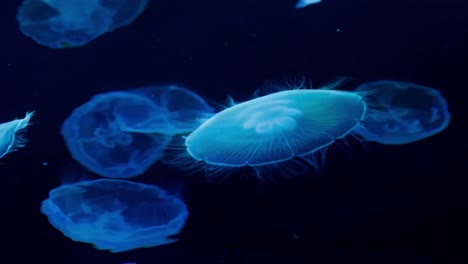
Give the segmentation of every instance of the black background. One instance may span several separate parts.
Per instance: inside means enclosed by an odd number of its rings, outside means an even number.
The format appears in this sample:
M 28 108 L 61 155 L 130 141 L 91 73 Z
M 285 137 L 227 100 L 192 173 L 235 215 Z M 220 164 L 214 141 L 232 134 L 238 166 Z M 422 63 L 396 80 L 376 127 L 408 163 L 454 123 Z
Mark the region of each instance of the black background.
M 60 50 L 54 50 L 41 46 L 21 33 L 15 17 L 20 0 L 3 1 L 0 11 L 0 56 L 1 122 L 7 122 L 32 110 L 38 111 L 28 132 L 29 144 L 24 148 L 3 158 L 0 165 L 1 186 L 2 256 L 12 256 L 10 263 L 30 262 L 55 263 L 93 262 L 106 263 L 237 263 L 467 263 L 468 184 L 466 107 L 468 74 L 468 2 L 464 0 L 380 0 L 327 0 L 297 11 L 292 0 L 193 1 L 152 0 L 143 14 L 129 26 L 104 35 L 84 47 Z M 162 185 L 180 193 L 189 207 L 191 214 L 178 243 L 116 254 L 95 250 L 89 245 L 72 241 L 53 228 L 39 210 L 40 204 L 48 195 L 48 191 L 59 185 L 62 176 L 91 177 L 72 161 L 59 133 L 61 124 L 71 111 L 97 93 L 168 82 L 183 83 L 211 102 L 222 103 L 228 94 L 240 101 L 248 99 L 254 90 L 267 81 L 287 81 L 302 76 L 309 78 L 315 87 L 341 76 L 352 78 L 344 88 L 351 89 L 364 82 L 385 79 L 409 81 L 439 89 L 449 102 L 453 122 L 445 131 L 428 139 L 404 146 L 369 145 L 365 151 L 330 151 L 323 173 L 281 182 L 261 185 L 237 174 L 229 180 L 214 184 L 204 182 L 201 174 L 188 178 L 173 168 L 158 163 L 145 175 L 134 180 Z

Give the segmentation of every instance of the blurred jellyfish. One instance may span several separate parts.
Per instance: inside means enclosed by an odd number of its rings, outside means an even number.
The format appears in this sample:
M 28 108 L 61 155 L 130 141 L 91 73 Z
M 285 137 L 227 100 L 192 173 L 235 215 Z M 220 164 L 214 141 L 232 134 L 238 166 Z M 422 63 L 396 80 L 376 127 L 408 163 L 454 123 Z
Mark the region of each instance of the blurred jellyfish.
M 154 162 L 160 158 L 171 139 L 171 135 L 153 134 L 146 134 L 143 126 L 142 131 L 133 130 L 128 132 L 123 122 L 117 121 L 125 118 L 144 121 L 139 114 L 144 113 L 143 118 L 151 115 L 145 112 L 155 110 L 153 102 L 147 98 L 130 92 L 109 92 L 94 96 L 90 101 L 75 109 L 62 125 L 62 134 L 69 151 L 74 159 L 91 171 L 102 176 L 116 178 L 128 178 L 138 176 L 147 170 Z M 163 126 L 168 121 L 157 111 L 154 115 L 159 117 L 158 122 Z M 129 112 L 123 117 L 119 116 L 120 111 L 116 111 L 123 105 Z M 132 106 L 142 111 L 130 111 Z
M 315 158 L 337 139 L 343 138 L 349 134 L 358 126 L 364 115 L 366 106 L 361 96 L 351 92 L 322 89 L 313 90 L 309 89 L 296 89 L 277 92 L 232 106 L 220 112 L 205 122 L 192 133 L 187 136 L 185 141 L 186 151 L 189 156 L 205 165 L 217 169 L 241 167 L 249 166 L 257 172 L 268 166 L 274 166 L 299 157 L 316 166 Z M 256 176 L 264 176 L 258 172 Z M 324 88 L 335 88 L 332 86 Z
M 442 131 L 449 125 L 451 117 L 448 109 L 448 105 L 441 93 L 432 88 L 406 82 L 383 80 L 382 81 L 368 82 L 358 87 L 353 91 L 365 98 L 368 108 L 365 118 L 360 127 L 357 128 L 356 132 L 367 140 L 377 142 L 383 144 L 405 144 L 417 141 L 431 136 Z
M 21 31 L 26 35 L 30 37 L 40 44 L 52 48 L 65 48 L 82 46 L 95 39 L 106 32 L 110 32 L 118 28 L 129 24 L 142 13 L 149 0 L 24 0 L 18 11 L 17 18 Z
M 97 249 L 115 252 L 122 252 L 138 248 L 153 247 L 178 241 L 170 236 L 178 234 L 184 225 L 189 214 L 186 206 L 182 201 L 156 186 L 121 180 L 101 179 L 92 181 L 87 181 L 61 186 L 50 191 L 48 199 L 42 201 L 41 212 L 47 216 L 50 223 L 67 237 L 75 241 L 94 244 Z
M 153 101 L 157 107 L 165 110 L 165 115 L 169 121 L 169 126 L 164 126 L 147 118 L 147 122 L 144 124 L 147 132 L 153 131 L 151 132 L 170 134 L 180 134 L 192 132 L 194 130 L 207 119 L 214 115 L 214 109 L 207 104 L 205 100 L 191 90 L 175 85 L 157 85 L 148 87 L 136 89 L 131 91 L 132 92 L 145 96 Z M 121 111 L 123 115 L 128 110 L 124 109 L 125 111 Z M 154 121 L 158 121 L 157 115 Z M 128 123 L 126 127 L 131 127 Z M 153 122 L 153 126 L 149 123 Z
M 319 3 L 322 1 L 320 0 L 299 0 L 296 4 L 296 8 L 303 8 L 309 5 Z
M 133 94 L 130 96 L 139 100 L 119 100 L 115 105 L 112 111 L 115 118 L 115 125 L 118 126 L 121 131 L 133 133 L 145 133 L 149 134 L 154 133 L 162 133 L 168 135 L 172 135 L 173 124 L 170 119 L 172 115 L 167 111 L 166 107 L 158 105 L 150 98 L 133 91 L 126 91 L 125 94 Z
M 24 132 L 29 124 L 30 126 L 30 120 L 35 112 L 28 112 L 23 119 L 16 119 L 12 121 L 0 124 L 0 158 L 2 158 L 9 153 L 13 152 L 17 150 L 22 147 L 24 147 L 28 140 L 24 136 Z

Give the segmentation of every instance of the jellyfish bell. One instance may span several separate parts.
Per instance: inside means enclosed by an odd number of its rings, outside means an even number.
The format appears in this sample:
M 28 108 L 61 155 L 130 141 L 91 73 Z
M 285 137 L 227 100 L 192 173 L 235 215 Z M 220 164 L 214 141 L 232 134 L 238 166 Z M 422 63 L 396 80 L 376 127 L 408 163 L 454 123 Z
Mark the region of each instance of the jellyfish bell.
M 41 203 L 41 212 L 46 215 L 51 225 L 60 231 L 65 236 L 75 241 L 90 243 L 98 249 L 113 252 L 121 252 L 139 248 L 153 247 L 178 241 L 173 236 L 178 234 L 184 225 L 189 214 L 188 209 L 183 201 L 156 186 L 122 180 L 104 179 L 85 181 L 64 185 L 49 191 L 49 197 Z
M 258 176 L 262 177 L 263 172 L 274 167 L 288 166 L 288 162 L 302 160 L 314 166 L 318 165 L 315 159 L 323 157 L 323 153 L 332 143 L 349 135 L 358 127 L 366 111 L 366 105 L 361 96 L 351 92 L 327 89 L 296 89 L 277 92 L 234 105 L 216 114 L 201 125 L 185 138 L 186 154 L 202 164 L 215 170 L 231 168 L 250 167 L 256 171 Z
M 74 110 L 63 123 L 61 132 L 69 151 L 73 158 L 89 170 L 104 177 L 119 178 L 128 178 L 140 175 L 162 156 L 165 149 L 171 140 L 172 135 L 147 133 L 146 127 L 139 125 L 148 123 L 144 120 L 153 116 L 159 117 L 159 125 L 164 126 L 168 122 L 157 110 L 149 99 L 134 93 L 122 91 L 115 91 L 96 95 L 89 101 Z
M 21 31 L 27 36 L 31 38 L 38 43 L 47 47 L 56 49 L 76 47 L 82 46 L 97 38 L 107 32 L 110 32 L 118 28 L 129 24 L 141 14 L 147 5 L 148 0 L 110 0 L 106 1 L 96 0 L 24 0 L 18 10 L 17 19 Z
M 16 119 L 12 121 L 0 124 L 0 158 L 2 158 L 9 153 L 13 152 L 24 146 L 28 141 L 23 134 L 28 125 L 30 125 L 30 119 L 34 116 L 34 111 L 26 113 L 25 117 L 21 119 Z
M 238 104 L 219 113 L 204 123 L 186 138 L 187 151 L 196 159 L 215 165 L 236 167 L 248 165 L 253 166 L 260 166 L 287 160 L 294 156 L 303 156 L 314 152 L 321 148 L 331 144 L 334 140 L 345 136 L 357 126 L 365 111 L 365 105 L 361 99 L 361 97 L 348 92 L 331 90 L 292 90 L 280 92 Z
M 364 83 L 352 91 L 362 96 L 369 108 L 361 125 L 355 132 L 363 137 L 368 141 L 372 141 L 383 144 L 395 145 L 412 143 L 436 134 L 442 131 L 449 125 L 451 117 L 447 102 L 440 92 L 433 88 L 407 82 L 385 80 Z

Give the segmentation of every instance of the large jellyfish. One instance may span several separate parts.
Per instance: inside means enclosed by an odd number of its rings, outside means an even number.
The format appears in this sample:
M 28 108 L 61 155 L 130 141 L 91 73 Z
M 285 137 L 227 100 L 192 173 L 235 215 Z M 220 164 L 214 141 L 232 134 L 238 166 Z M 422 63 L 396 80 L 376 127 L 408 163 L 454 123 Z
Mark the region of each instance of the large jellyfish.
M 444 130 L 450 123 L 450 114 L 448 110 L 448 105 L 441 93 L 432 88 L 411 83 L 397 81 L 383 80 L 379 81 L 365 83 L 356 88 L 354 92 L 364 97 L 368 107 L 365 118 L 360 127 L 357 128 L 356 132 L 369 141 L 374 141 L 383 144 L 405 144 L 417 141 L 431 136 Z
M 131 92 L 109 92 L 94 96 L 90 101 L 75 109 L 62 125 L 62 134 L 66 144 L 73 158 L 91 171 L 102 176 L 116 178 L 128 178 L 140 175 L 150 167 L 162 154 L 171 139 L 171 135 L 155 134 L 146 134 L 143 126 L 140 132 L 133 127 L 130 133 L 124 122 L 118 122 L 125 118 L 135 120 L 145 123 L 144 118 L 153 118 L 158 117 L 159 124 L 166 126 L 167 120 L 159 111 L 152 101 L 145 97 Z M 119 116 L 121 106 L 129 111 L 124 117 Z M 132 111 L 132 105 L 136 110 Z
M 142 13 L 149 0 L 24 0 L 19 8 L 17 16 L 21 31 L 26 35 L 30 37 L 40 44 L 52 48 L 64 48 L 82 46 L 95 39 L 104 33 L 112 31 L 118 28 L 129 24 Z
M 186 138 L 185 144 L 188 154 L 193 158 L 209 165 L 221 168 L 226 167 L 238 167 L 249 166 L 253 168 L 268 165 L 272 165 L 291 160 L 295 157 L 307 157 L 323 150 L 337 139 L 343 138 L 353 131 L 363 118 L 366 109 L 366 105 L 360 96 L 351 92 L 320 89 L 296 89 L 274 93 L 232 106 L 220 112 L 205 122 Z
M 17 150 L 22 147 L 24 147 L 28 140 L 25 138 L 23 133 L 26 129 L 29 124 L 34 112 L 28 112 L 23 119 L 16 119 L 12 121 L 0 124 L 0 158 L 2 158 L 9 153 L 13 152 Z
M 87 181 L 61 186 L 50 191 L 48 199 L 42 201 L 41 212 L 47 216 L 50 223 L 66 236 L 75 241 L 94 244 L 97 249 L 115 252 L 122 252 L 138 248 L 151 247 L 176 242 L 177 239 L 169 237 L 179 233 L 184 225 L 189 214 L 186 206 L 182 201 L 163 190 L 155 186 L 122 180 L 102 179 L 91 181 Z
M 132 92 L 145 96 L 153 101 L 155 105 L 165 111 L 165 115 L 169 121 L 169 126 L 163 126 L 157 122 L 153 122 L 150 118 L 144 125 L 147 132 L 153 132 L 171 134 L 180 134 L 192 132 L 194 130 L 205 120 L 214 115 L 214 109 L 208 105 L 206 101 L 194 92 L 186 88 L 176 85 L 156 85 L 148 87 L 140 88 L 132 90 Z M 121 116 L 126 115 L 124 112 L 130 113 L 126 109 L 122 109 Z M 126 126 L 131 127 L 135 125 L 127 123 Z M 139 125 L 135 127 L 138 129 Z

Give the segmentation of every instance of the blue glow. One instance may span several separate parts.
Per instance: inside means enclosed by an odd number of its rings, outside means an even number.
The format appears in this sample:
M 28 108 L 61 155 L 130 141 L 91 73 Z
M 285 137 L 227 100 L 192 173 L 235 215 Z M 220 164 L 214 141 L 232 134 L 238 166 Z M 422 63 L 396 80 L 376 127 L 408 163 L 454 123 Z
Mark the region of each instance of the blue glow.
M 384 80 L 365 83 L 356 88 L 354 92 L 364 97 L 368 107 L 365 119 L 355 132 L 369 141 L 374 141 L 383 144 L 405 144 L 414 142 L 434 135 L 444 130 L 450 123 L 451 116 L 448 110 L 448 105 L 441 93 L 432 88 L 406 82 Z
M 81 46 L 95 39 L 106 32 L 110 32 L 119 27 L 124 26 L 129 24 L 142 13 L 149 0 L 24 0 L 18 11 L 17 18 L 21 31 L 26 35 L 30 37 L 40 44 L 52 48 L 65 48 Z
M 113 114 L 115 117 L 116 124 L 121 131 L 133 133 L 157 133 L 162 131 L 167 132 L 166 134 L 171 135 L 172 124 L 169 118 L 169 114 L 166 108 L 159 106 L 146 97 L 132 91 L 126 91 L 125 94 L 131 94 L 131 97 L 135 100 L 119 100 L 113 109 Z
M 295 7 L 298 8 L 303 8 L 309 5 L 319 3 L 322 1 L 320 0 L 298 0 L 298 2 L 297 2 Z
M 128 178 L 137 176 L 146 171 L 154 162 L 160 158 L 164 150 L 171 140 L 171 135 L 153 134 L 146 134 L 143 127 L 141 131 L 127 132 L 125 124 L 122 120 L 126 117 L 134 122 L 138 120 L 145 123 L 144 117 L 152 116 L 147 112 L 155 109 L 152 102 L 145 97 L 129 92 L 110 92 L 95 96 L 88 102 L 75 109 L 62 125 L 62 134 L 66 144 L 73 158 L 91 171 L 102 176 L 116 178 Z M 131 111 L 123 117 L 119 115 L 123 111 L 118 111 L 122 105 L 127 109 L 131 109 L 132 105 L 141 112 Z M 157 111 L 156 116 L 160 117 L 160 124 L 164 126 L 164 122 L 168 121 Z
M 122 252 L 138 248 L 153 247 L 178 241 L 170 237 L 179 233 L 189 215 L 187 207 L 182 201 L 163 190 L 155 186 L 122 180 L 101 179 L 92 181 L 85 181 L 61 186 L 50 191 L 47 199 L 42 202 L 41 212 L 47 216 L 50 223 L 67 237 L 75 241 L 94 244 L 97 249 L 115 252 Z
M 168 118 L 170 126 L 165 127 L 155 121 L 152 129 L 150 124 L 146 124 L 147 131 L 151 130 L 158 133 L 177 134 L 189 133 L 196 129 L 203 122 L 210 117 L 214 115 L 214 109 L 201 97 L 194 92 L 186 88 L 176 85 L 153 85 L 155 86 L 146 87 L 133 90 L 131 91 L 138 94 L 143 95 L 150 99 L 159 107 L 166 110 L 165 117 Z
M 258 172 L 264 170 L 265 166 L 275 166 L 286 161 L 293 161 L 294 157 L 299 157 L 313 165 L 317 165 L 314 159 L 336 140 L 346 137 L 358 126 L 365 113 L 366 105 L 360 96 L 351 92 L 332 90 L 333 86 L 315 90 L 307 89 L 296 89 L 277 92 L 234 105 L 220 112 L 205 122 L 186 138 L 185 143 L 187 154 L 196 160 L 216 169 L 243 167 L 247 166 L 256 170 L 257 176 L 262 177 Z
M 27 127 L 30 123 L 30 120 L 33 116 L 34 112 L 28 112 L 23 119 L 16 119 L 12 121 L 0 124 L 0 158 L 2 158 L 9 153 L 13 152 L 25 146 L 28 141 L 25 137 L 24 133 Z

